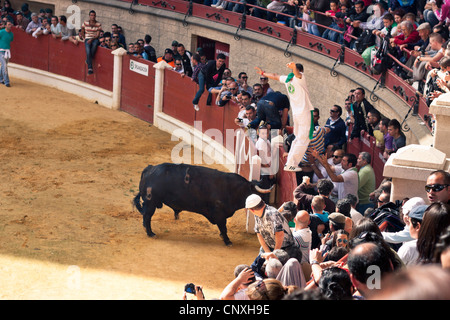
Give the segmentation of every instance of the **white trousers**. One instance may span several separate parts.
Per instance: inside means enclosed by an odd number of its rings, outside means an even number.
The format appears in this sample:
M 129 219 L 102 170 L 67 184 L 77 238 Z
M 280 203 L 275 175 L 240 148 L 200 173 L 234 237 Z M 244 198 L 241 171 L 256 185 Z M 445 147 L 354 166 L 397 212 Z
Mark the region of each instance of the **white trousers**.
M 311 117 L 310 112 L 306 115 L 300 114 L 293 116 L 293 131 L 295 138 L 291 146 L 287 159 L 286 166 L 293 166 L 297 167 L 301 161 L 308 147 L 310 141 L 309 136 L 310 129 L 311 123 Z

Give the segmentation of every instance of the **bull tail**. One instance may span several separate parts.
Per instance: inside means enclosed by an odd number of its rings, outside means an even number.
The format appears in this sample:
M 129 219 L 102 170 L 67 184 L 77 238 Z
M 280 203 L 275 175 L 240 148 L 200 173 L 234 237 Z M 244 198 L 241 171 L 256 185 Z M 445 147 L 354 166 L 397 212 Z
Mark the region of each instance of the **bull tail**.
M 135 197 L 133 201 L 133 203 L 137 210 L 142 214 L 144 214 L 143 205 L 142 207 L 141 200 L 141 196 L 140 191 Z

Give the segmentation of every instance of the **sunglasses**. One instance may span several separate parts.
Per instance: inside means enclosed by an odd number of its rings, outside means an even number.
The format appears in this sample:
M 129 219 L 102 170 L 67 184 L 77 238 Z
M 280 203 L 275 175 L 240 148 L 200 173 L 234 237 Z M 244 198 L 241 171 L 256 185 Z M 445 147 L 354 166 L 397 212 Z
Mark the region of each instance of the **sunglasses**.
M 337 110 L 330 109 L 330 112 L 335 113 L 337 113 L 339 111 Z
M 261 77 L 260 80 L 268 80 L 268 78 L 265 78 Z
M 428 193 L 432 191 L 436 192 L 440 192 L 441 191 L 447 187 L 448 187 L 448 184 L 435 184 L 431 185 L 426 185 L 425 188 L 426 192 Z
M 341 158 L 344 156 L 333 155 L 333 157 L 336 159 Z
M 348 240 L 346 239 L 337 239 L 338 244 L 339 243 L 342 243 L 347 244 L 348 242 Z

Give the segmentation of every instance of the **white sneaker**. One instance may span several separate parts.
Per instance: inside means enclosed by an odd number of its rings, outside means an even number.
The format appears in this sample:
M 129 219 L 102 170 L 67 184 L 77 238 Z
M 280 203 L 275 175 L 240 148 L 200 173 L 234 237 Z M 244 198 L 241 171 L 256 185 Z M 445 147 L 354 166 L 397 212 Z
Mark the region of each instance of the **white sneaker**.
M 287 166 L 287 164 L 284 168 L 284 171 L 298 172 L 302 171 L 302 168 L 295 166 Z
M 216 8 L 218 6 L 215 4 L 211 4 L 211 7 Z
M 199 106 L 196 104 L 195 103 L 194 108 L 197 112 L 198 111 L 200 110 Z

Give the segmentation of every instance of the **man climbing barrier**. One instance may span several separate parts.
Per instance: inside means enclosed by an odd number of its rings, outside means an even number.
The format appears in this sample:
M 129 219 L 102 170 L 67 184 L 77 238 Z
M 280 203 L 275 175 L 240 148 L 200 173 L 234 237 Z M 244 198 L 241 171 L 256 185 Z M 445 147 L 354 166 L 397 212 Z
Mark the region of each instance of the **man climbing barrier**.
M 291 62 L 285 66 L 293 71 L 286 76 L 273 73 L 267 73 L 257 66 L 255 68 L 259 74 L 280 82 L 285 84 L 290 102 L 290 106 L 292 111 L 293 125 L 293 131 L 295 138 L 291 146 L 284 169 L 286 171 L 301 171 L 299 164 L 308 148 L 309 142 L 312 138 L 314 130 L 313 112 L 314 108 L 310 101 L 309 93 L 303 73 L 303 64 Z

